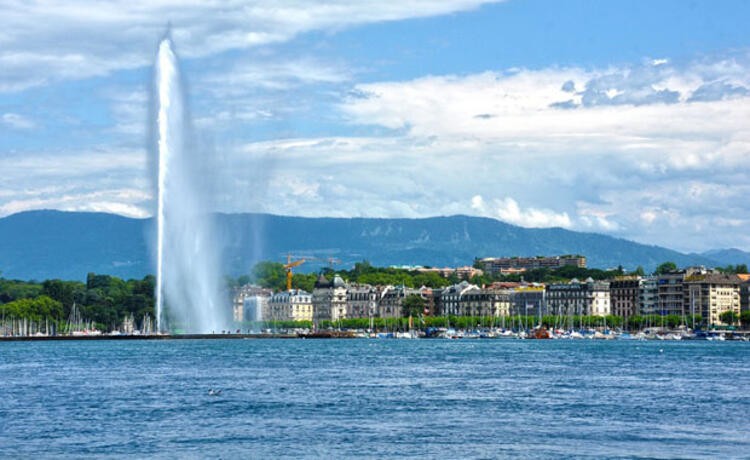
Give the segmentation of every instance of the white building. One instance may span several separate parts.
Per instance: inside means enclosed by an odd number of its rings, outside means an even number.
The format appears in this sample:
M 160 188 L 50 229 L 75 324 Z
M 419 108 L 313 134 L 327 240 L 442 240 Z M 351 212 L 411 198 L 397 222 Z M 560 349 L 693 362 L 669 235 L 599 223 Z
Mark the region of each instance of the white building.
M 732 311 L 739 317 L 741 308 L 740 295 L 740 278 L 734 275 L 707 274 L 686 277 L 684 281 L 684 289 L 687 299 L 686 315 L 701 315 L 703 320 L 708 326 L 721 325 L 728 325 L 719 318 L 723 312 Z
M 268 314 L 264 316 L 264 320 L 271 321 L 313 321 L 313 307 L 311 294 L 302 290 L 293 289 L 289 291 L 284 291 L 274 294 L 270 299 L 268 303 Z

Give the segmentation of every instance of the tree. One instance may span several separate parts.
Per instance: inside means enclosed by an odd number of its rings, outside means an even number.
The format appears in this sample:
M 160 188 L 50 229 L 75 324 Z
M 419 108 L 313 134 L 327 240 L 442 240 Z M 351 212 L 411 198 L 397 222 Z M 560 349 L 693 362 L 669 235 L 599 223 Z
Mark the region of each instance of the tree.
M 370 262 L 366 260 L 361 261 L 363 262 L 357 262 L 354 267 L 351 273 L 351 279 L 358 279 L 362 275 L 374 272 L 376 269 L 372 266 Z
M 402 316 L 406 317 L 411 316 L 417 316 L 423 313 L 425 305 L 425 301 L 420 295 L 414 294 L 409 294 L 402 302 Z
M 313 273 L 306 274 L 300 273 L 293 273 L 292 286 L 295 289 L 300 289 L 308 292 L 312 292 L 314 288 L 315 283 L 318 277 Z
M 270 288 L 276 291 L 282 291 L 286 290 L 286 273 L 283 264 L 275 262 L 263 261 L 255 265 L 252 271 L 252 275 L 254 282 L 265 288 Z
M 250 283 L 251 281 L 251 277 L 248 275 L 242 275 L 237 278 L 237 283 L 239 286 L 243 286 Z
M 633 273 L 632 271 L 632 275 L 639 276 L 645 276 L 645 272 L 643 267 L 639 265 Z
M 18 318 L 25 318 L 30 320 L 39 322 L 45 319 L 61 319 L 63 311 L 61 303 L 47 296 L 40 296 L 33 299 L 26 298 L 15 300 L 4 305 L 4 310 L 7 315 Z
M 729 325 L 733 325 L 737 320 L 740 316 L 735 312 L 733 310 L 729 310 L 724 312 L 719 315 L 719 319 L 724 323 Z
M 716 267 L 717 271 L 727 274 L 746 274 L 748 271 L 747 265 L 743 264 L 733 265 L 730 264 L 725 267 Z
M 670 261 L 668 261 L 659 265 L 656 269 L 655 274 L 658 275 L 665 274 L 677 270 L 677 267 L 675 263 Z
M 746 310 L 740 313 L 740 321 L 742 325 L 746 328 L 750 326 L 750 310 Z

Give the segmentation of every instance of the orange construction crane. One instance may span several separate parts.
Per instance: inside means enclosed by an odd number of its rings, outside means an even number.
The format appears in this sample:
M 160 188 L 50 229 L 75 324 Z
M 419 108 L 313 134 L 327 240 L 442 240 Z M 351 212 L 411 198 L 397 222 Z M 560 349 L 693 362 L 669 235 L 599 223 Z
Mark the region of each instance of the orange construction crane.
M 292 262 L 292 255 L 288 253 L 287 258 L 287 263 L 283 266 L 286 271 L 287 286 L 287 291 L 290 291 L 292 287 L 292 279 L 293 277 L 292 268 L 296 267 L 304 263 L 306 260 L 305 258 L 301 258 Z

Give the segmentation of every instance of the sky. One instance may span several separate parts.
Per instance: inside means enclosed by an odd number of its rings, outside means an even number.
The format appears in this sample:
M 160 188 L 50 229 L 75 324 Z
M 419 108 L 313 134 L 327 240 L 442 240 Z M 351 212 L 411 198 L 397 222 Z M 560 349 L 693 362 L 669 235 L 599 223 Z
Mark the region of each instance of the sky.
M 349 217 L 420 217 L 461 214 L 489 217 L 525 227 L 555 227 L 606 234 L 689 252 L 734 247 L 750 251 L 750 164 L 750 34 L 747 27 L 750 1 L 537 1 L 533 0 L 265 1 L 10 1 L 0 2 L 0 217 L 35 209 L 110 212 L 138 218 L 154 215 L 152 118 L 153 63 L 158 43 L 169 27 L 179 57 L 193 124 L 193 141 L 205 157 L 212 206 L 220 212 L 264 212 L 287 215 Z

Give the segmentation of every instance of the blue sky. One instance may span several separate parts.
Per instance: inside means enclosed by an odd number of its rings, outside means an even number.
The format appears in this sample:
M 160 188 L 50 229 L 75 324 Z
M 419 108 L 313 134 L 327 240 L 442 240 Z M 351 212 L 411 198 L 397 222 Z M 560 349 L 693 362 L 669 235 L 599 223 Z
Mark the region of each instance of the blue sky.
M 197 138 L 213 168 L 216 210 L 232 212 L 255 211 L 294 215 L 412 217 L 458 214 L 482 215 L 524 226 L 559 226 L 575 230 L 599 232 L 688 251 L 730 246 L 750 250 L 747 158 L 750 151 L 750 35 L 747 31 L 750 3 L 741 1 L 560 1 L 404 0 L 400 2 L 226 2 L 220 7 L 162 2 L 110 2 L 93 9 L 88 3 L 73 1 L 55 4 L 3 2 L 0 34 L 0 215 L 41 208 L 113 212 L 141 218 L 152 214 L 154 205 L 149 172 L 149 106 L 154 53 L 169 20 L 181 63 Z

